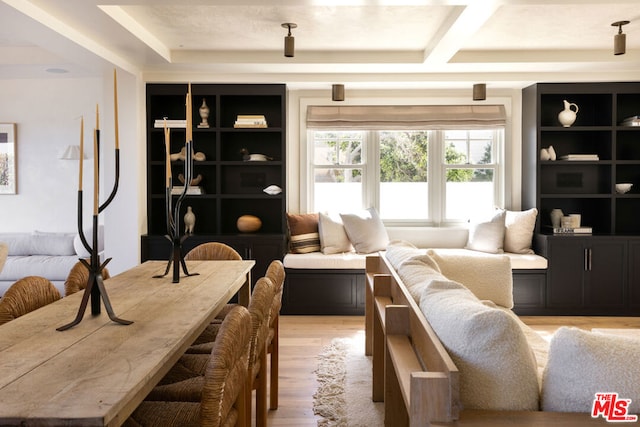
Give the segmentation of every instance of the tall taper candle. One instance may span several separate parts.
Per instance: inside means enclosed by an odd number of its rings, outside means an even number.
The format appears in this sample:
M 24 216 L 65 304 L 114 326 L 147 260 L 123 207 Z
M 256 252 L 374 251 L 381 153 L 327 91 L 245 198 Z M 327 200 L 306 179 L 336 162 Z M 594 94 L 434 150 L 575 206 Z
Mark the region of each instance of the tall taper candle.
M 96 105 L 96 128 L 94 131 L 94 210 L 93 214 L 98 216 L 99 206 L 98 202 L 99 198 L 99 181 L 98 177 L 99 171 L 99 154 L 98 150 L 99 126 L 99 120 L 98 105 Z
M 82 192 L 83 176 L 83 168 L 84 146 L 84 119 L 82 115 L 81 119 L 80 134 L 80 147 L 79 152 L 80 150 L 79 163 L 79 179 L 78 190 Z
M 119 149 L 119 136 L 118 115 L 118 103 L 117 86 L 117 82 L 116 69 L 114 69 L 114 110 L 115 132 L 115 149 Z
M 192 141 L 193 137 L 192 132 L 192 108 L 191 89 L 191 85 L 189 82 L 188 89 L 186 111 L 187 118 L 186 116 L 186 141 Z
M 170 131 L 167 125 L 166 119 L 165 117 L 164 126 L 165 141 L 166 151 L 166 188 L 169 188 L 171 185 L 171 177 L 172 179 L 171 171 L 170 148 Z

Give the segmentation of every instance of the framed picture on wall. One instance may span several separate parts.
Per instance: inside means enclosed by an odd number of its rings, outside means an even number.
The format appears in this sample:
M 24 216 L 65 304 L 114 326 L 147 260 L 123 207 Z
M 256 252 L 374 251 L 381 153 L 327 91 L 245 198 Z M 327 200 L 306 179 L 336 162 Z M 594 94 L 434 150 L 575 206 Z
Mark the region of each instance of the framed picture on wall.
M 16 160 L 17 150 L 15 134 L 16 128 L 15 123 L 0 123 L 0 194 L 17 194 L 17 158 Z

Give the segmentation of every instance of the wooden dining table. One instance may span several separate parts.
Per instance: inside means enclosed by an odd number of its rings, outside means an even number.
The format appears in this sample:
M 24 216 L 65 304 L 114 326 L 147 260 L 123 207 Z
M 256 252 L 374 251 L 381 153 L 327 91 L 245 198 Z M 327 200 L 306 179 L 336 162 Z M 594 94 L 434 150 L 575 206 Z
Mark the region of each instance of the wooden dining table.
M 112 322 L 103 308 L 97 316 L 87 312 L 79 324 L 65 331 L 56 331 L 57 327 L 66 324 L 76 316 L 83 292 L 71 295 L 0 326 L 0 425 L 41 426 L 120 426 L 196 338 L 236 293 L 240 304 L 248 305 L 250 294 L 250 273 L 255 261 L 187 261 L 189 272 L 199 274 L 180 278 L 179 283 L 172 283 L 172 276 L 152 278 L 165 270 L 166 261 L 149 261 L 104 281 L 115 315 L 134 322 L 129 326 Z

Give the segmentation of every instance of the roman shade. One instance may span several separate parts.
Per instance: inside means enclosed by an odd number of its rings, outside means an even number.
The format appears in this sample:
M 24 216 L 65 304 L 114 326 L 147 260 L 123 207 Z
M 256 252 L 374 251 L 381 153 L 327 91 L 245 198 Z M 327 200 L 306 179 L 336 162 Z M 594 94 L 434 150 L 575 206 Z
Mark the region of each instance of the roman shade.
M 484 105 L 439 105 L 359 106 L 355 105 L 343 106 L 309 106 L 307 110 L 307 128 L 316 130 L 327 129 L 377 130 L 394 130 L 461 129 L 468 129 L 504 126 L 506 121 L 505 109 L 503 105 Z

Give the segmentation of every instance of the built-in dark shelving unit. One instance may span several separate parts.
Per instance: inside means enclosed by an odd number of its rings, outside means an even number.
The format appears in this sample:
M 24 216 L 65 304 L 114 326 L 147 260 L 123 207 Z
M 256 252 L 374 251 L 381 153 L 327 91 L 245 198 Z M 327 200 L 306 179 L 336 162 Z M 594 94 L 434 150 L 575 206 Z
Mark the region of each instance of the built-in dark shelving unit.
M 544 305 L 540 307 L 539 314 L 575 314 L 640 315 L 640 275 L 632 265 L 639 258 L 638 249 L 640 238 L 640 126 L 623 125 L 624 118 L 640 115 L 640 82 L 615 82 L 611 83 L 539 83 L 523 89 L 523 129 L 522 208 L 536 207 L 539 211 L 534 242 L 537 251 L 548 258 L 549 262 Z M 551 225 L 550 211 L 558 207 L 566 214 L 581 213 L 583 226 L 592 227 L 592 235 L 554 235 Z M 575 122 L 569 127 L 562 127 L 557 116 L 563 109 L 564 99 L 579 106 L 579 111 Z M 580 161 L 561 160 L 562 156 L 569 154 L 598 154 L 598 160 Z M 540 150 L 553 145 L 558 160 L 540 160 Z M 633 182 L 632 190 L 625 194 L 616 193 L 615 183 Z
M 286 86 L 282 84 L 192 84 L 193 148 L 196 153 L 203 153 L 206 159 L 202 161 L 194 161 L 193 176 L 201 175 L 202 195 L 188 195 L 182 205 L 181 222 L 187 206 L 191 206 L 196 216 L 195 234 L 184 242 L 185 252 L 200 242 L 219 241 L 232 245 L 243 257 L 255 259 L 254 279 L 263 274 L 270 260 L 283 258 L 286 240 L 286 155 Z M 166 157 L 163 128 L 153 127 L 157 119 L 186 119 L 185 101 L 189 86 L 185 84 L 148 84 L 146 89 L 147 121 L 147 234 L 142 237 L 142 260 L 155 259 L 169 259 L 170 242 L 163 237 L 166 233 L 165 187 Z M 240 233 L 235 224 L 240 215 L 255 215 L 261 219 L 262 227 L 256 233 Z M 267 122 L 267 128 L 233 128 L 238 115 L 263 115 Z M 186 135 L 184 128 L 171 128 L 171 153 L 177 153 L 184 146 Z M 182 185 L 177 176 L 184 171 L 184 162 L 178 160 L 171 163 L 174 186 Z M 204 99 L 209 109 L 208 128 L 198 128 L 202 120 L 199 111 Z M 270 158 L 266 161 L 244 161 L 242 149 L 255 154 L 264 154 Z M 282 189 L 281 194 L 271 195 L 263 191 L 268 185 L 276 185 Z

